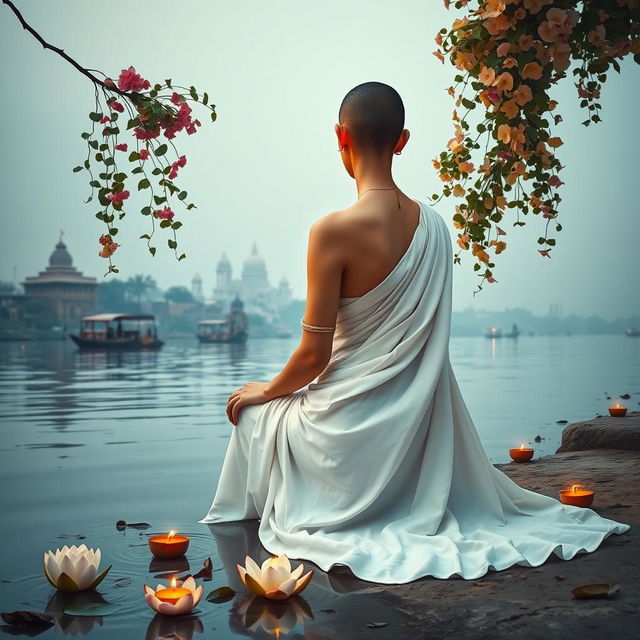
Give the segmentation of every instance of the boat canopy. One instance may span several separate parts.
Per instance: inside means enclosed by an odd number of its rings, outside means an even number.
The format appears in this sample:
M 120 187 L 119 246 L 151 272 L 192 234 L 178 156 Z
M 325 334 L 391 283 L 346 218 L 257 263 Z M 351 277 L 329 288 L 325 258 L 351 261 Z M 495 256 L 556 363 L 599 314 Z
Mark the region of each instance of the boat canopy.
M 104 322 L 108 323 L 113 321 L 122 320 L 144 320 L 155 321 L 155 316 L 148 314 L 113 313 L 105 313 L 101 314 L 96 314 L 82 317 L 82 322 Z
M 219 319 L 215 320 L 207 320 L 199 321 L 198 324 L 200 326 L 216 326 L 225 325 L 229 323 L 225 320 L 222 320 Z

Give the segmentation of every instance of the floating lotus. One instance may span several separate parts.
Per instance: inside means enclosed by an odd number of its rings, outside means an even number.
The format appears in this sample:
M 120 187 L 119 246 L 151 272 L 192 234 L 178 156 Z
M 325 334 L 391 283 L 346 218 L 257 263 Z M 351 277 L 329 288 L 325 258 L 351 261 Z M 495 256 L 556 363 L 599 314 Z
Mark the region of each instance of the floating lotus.
M 159 584 L 155 591 L 146 585 L 144 587 L 146 603 L 155 611 L 165 615 L 182 615 L 188 613 L 197 605 L 201 598 L 203 589 L 202 585 L 196 587 L 196 583 L 193 577 L 190 576 L 183 581 L 180 587 L 176 587 L 176 581 L 174 577 L 169 588 Z
M 54 552 L 50 551 L 44 554 L 44 572 L 45 576 L 52 586 L 62 591 L 80 591 L 93 589 L 105 578 L 111 567 L 98 574 L 98 569 L 101 558 L 101 549 L 88 549 L 84 543 L 78 547 L 74 545 L 69 548 L 66 544 L 62 549 L 58 549 Z
M 236 564 L 240 578 L 247 589 L 257 595 L 276 600 L 283 600 L 299 594 L 309 583 L 313 574 L 313 569 L 302 576 L 304 567 L 302 563 L 292 572 L 290 561 L 286 555 L 278 555 L 265 560 L 260 568 L 252 558 L 245 556 L 245 567 Z

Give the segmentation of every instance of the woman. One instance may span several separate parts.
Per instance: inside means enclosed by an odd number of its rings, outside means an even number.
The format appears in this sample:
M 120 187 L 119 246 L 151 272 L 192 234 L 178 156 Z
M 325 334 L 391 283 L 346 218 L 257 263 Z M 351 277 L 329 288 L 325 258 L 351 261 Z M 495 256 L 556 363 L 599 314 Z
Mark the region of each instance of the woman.
M 623 533 L 630 527 L 601 517 L 591 510 L 562 505 L 556 500 L 519 487 L 491 464 L 483 449 L 451 368 L 448 350 L 451 314 L 452 248 L 446 224 L 432 208 L 403 194 L 392 179 L 392 155 L 401 153 L 408 140 L 402 100 L 392 87 L 371 81 L 353 88 L 343 100 L 335 130 L 344 167 L 357 184 L 358 199 L 350 208 L 327 215 L 312 225 L 308 250 L 308 288 L 301 343 L 279 375 L 269 382 L 249 382 L 228 397 L 227 414 L 234 427 L 211 510 L 201 522 L 214 523 L 260 518 L 259 538 L 268 551 L 311 561 L 324 570 L 344 564 L 359 578 L 382 583 L 405 583 L 424 576 L 474 578 L 515 565 L 538 566 L 553 553 L 564 559 L 595 550 L 610 533 Z

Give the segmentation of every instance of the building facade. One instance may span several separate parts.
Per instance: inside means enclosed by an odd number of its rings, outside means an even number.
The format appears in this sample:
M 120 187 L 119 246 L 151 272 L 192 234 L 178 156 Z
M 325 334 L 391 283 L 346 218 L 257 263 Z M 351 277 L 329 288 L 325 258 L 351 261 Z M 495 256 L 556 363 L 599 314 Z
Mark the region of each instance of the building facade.
M 214 299 L 224 308 L 228 308 L 237 296 L 245 303 L 245 312 L 258 314 L 271 321 L 277 318 L 279 309 L 289 304 L 292 299 L 292 292 L 287 278 L 283 276 L 276 288 L 270 285 L 265 261 L 259 253 L 255 242 L 250 254 L 243 263 L 240 278 L 234 278 L 232 266 L 226 254 L 222 255 L 216 267 L 216 285 L 213 292 Z
M 72 322 L 96 311 L 97 283 L 95 278 L 85 276 L 74 267 L 71 256 L 61 238 L 50 256 L 48 266 L 36 276 L 28 277 L 21 283 L 24 288 L 26 299 L 38 299 L 43 302 L 52 321 L 60 323 Z

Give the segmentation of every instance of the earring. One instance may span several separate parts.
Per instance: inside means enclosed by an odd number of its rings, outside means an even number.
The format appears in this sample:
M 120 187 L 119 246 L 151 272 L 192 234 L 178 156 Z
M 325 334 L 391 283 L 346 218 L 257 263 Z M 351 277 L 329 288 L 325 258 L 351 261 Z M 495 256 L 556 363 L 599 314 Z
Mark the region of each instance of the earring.
M 343 151 L 343 147 L 341 147 L 336 150 L 339 152 Z

